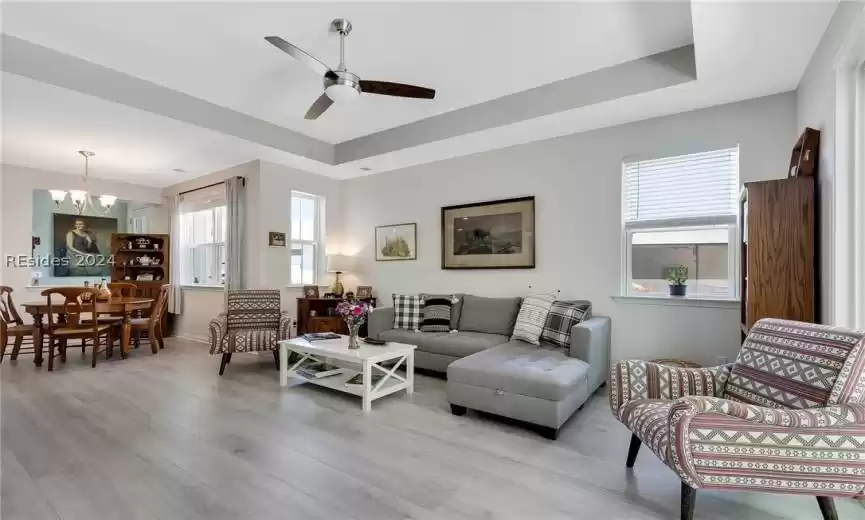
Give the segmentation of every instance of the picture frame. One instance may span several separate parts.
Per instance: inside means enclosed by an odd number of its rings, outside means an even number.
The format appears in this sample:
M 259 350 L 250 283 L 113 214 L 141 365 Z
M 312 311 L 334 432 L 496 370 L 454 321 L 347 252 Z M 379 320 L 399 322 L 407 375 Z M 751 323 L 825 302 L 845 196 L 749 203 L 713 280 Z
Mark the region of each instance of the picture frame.
M 404 223 L 402 224 L 396 224 L 377 226 L 375 229 L 375 247 L 376 261 L 394 261 L 417 260 L 417 223 Z
M 319 298 L 319 286 L 315 285 L 303 285 L 302 288 L 303 294 L 305 298 Z
M 356 298 L 361 299 L 366 299 L 372 297 L 372 286 L 361 286 L 359 285 L 356 290 Z
M 286 233 L 282 232 L 270 231 L 268 234 L 268 247 L 286 247 Z
M 441 269 L 535 269 L 535 196 L 522 197 L 442 207 L 441 212 Z
M 53 263 L 51 275 L 55 277 L 74 277 L 111 278 L 112 266 L 107 263 L 112 251 L 111 247 L 112 235 L 118 232 L 118 219 L 115 217 L 80 215 L 55 212 L 51 214 L 52 229 L 48 242 L 51 253 L 56 259 L 62 259 L 66 261 Z

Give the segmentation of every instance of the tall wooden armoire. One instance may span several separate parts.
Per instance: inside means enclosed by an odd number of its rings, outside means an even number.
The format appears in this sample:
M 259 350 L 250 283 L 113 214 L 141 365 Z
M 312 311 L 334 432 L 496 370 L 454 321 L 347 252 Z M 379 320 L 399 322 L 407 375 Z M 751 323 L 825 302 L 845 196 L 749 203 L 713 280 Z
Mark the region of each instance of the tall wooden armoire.
M 757 320 L 768 317 L 788 319 L 807 322 L 818 322 L 820 318 L 819 307 L 819 263 L 817 245 L 816 177 L 802 176 L 776 180 L 746 183 L 741 196 L 741 235 L 743 239 L 741 257 L 741 319 L 743 335 Z

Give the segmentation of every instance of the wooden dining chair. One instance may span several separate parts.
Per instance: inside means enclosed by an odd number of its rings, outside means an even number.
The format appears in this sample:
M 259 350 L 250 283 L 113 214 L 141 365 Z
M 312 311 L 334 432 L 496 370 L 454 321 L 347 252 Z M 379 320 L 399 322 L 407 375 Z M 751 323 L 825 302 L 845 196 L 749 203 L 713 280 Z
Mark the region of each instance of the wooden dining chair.
M 164 349 L 164 317 L 167 306 L 169 285 L 164 283 L 160 288 L 159 294 L 150 309 L 149 317 L 135 318 L 130 319 L 133 333 L 138 334 L 146 330 L 152 353 L 156 354 L 159 349 Z
M 41 348 L 42 340 L 42 331 L 40 327 L 34 324 L 25 324 L 17 311 L 12 298 L 13 288 L 6 286 L 0 286 L 0 363 L 5 356 L 9 338 L 14 338 L 14 344 L 11 359 L 16 360 L 26 337 L 31 337 L 35 351 Z
M 135 291 L 137 291 L 138 287 L 137 285 L 132 283 L 126 282 L 111 282 L 106 285 L 111 292 L 113 297 L 131 297 L 135 296 Z
M 68 339 L 84 339 L 92 341 L 92 355 L 91 366 L 96 367 L 97 353 L 109 351 L 113 342 L 112 324 L 100 323 L 96 320 L 89 320 L 83 321 L 81 317 L 83 313 L 95 314 L 94 306 L 98 297 L 98 291 L 92 288 L 67 287 L 47 289 L 40 294 L 47 298 L 48 310 L 48 331 L 49 348 L 48 370 L 53 371 L 55 349 L 59 349 L 61 363 L 65 363 L 67 343 Z M 100 350 L 100 339 L 105 339 L 105 348 Z M 59 296 L 56 300 L 51 296 Z
M 133 297 L 135 292 L 138 288 L 135 284 L 124 282 L 110 282 L 107 286 L 113 298 L 128 297 Z M 117 334 L 112 336 L 120 338 L 120 328 L 122 325 L 123 318 L 122 314 L 111 313 L 101 314 L 94 318 L 101 324 L 109 324 L 115 326 Z M 81 347 L 83 352 L 86 347 L 87 339 L 82 339 L 82 343 Z M 89 323 L 90 319 L 81 321 L 84 323 Z

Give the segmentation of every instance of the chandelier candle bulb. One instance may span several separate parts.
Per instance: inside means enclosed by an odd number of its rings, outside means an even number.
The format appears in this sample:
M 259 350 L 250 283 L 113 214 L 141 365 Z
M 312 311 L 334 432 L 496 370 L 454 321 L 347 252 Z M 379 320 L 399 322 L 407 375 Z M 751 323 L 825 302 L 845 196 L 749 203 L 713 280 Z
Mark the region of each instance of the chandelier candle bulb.
M 58 206 L 64 201 L 67 193 L 63 190 L 49 190 L 52 199 L 55 203 Z
M 112 195 L 103 195 L 99 197 L 100 203 L 106 211 L 110 209 L 113 206 L 117 199 L 117 197 Z

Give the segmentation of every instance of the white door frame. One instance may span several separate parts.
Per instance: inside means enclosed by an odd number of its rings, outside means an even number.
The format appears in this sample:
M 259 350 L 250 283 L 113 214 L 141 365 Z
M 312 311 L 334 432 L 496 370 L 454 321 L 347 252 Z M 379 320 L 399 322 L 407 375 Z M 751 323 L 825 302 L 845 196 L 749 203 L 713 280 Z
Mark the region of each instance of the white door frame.
M 865 8 L 857 16 L 845 42 L 841 47 L 835 60 L 836 80 L 835 135 L 835 149 L 826 151 L 835 155 L 835 173 L 833 198 L 834 206 L 833 218 L 834 244 L 832 273 L 834 324 L 851 327 L 865 328 L 865 152 L 861 144 L 865 139 L 865 100 L 862 95 L 865 79 L 863 64 L 865 60 Z

